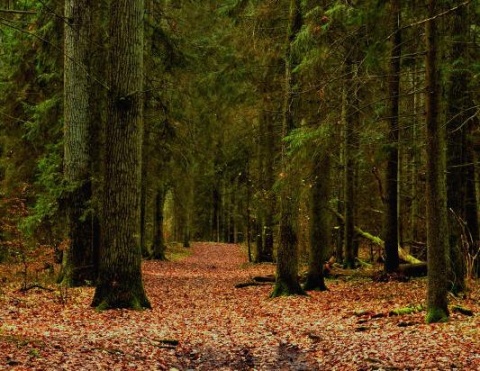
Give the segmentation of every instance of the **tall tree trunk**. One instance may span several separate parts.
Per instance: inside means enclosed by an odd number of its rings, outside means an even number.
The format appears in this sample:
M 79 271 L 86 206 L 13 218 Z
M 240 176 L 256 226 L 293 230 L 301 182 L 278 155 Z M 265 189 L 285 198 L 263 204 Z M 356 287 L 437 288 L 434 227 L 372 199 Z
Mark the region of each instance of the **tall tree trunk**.
M 428 280 L 427 289 L 427 308 L 426 323 L 446 321 L 449 317 L 447 294 L 448 275 L 447 256 L 449 250 L 448 235 L 447 206 L 447 195 L 445 175 L 446 170 L 445 145 L 445 128 L 439 120 L 439 69 L 437 63 L 437 32 L 435 15 L 438 13 L 437 0 L 429 0 L 428 5 L 430 19 L 426 22 L 426 44 L 427 50 L 425 63 L 426 67 L 426 91 L 427 165 L 427 185 L 426 189 L 427 209 Z
M 64 264 L 62 272 L 62 283 L 68 286 L 78 286 L 94 282 L 96 278 L 96 271 L 94 261 L 94 230 L 92 226 L 92 214 L 89 210 L 92 196 L 91 171 L 90 102 L 90 78 L 89 73 L 90 45 L 92 21 L 92 2 L 88 0 L 65 0 L 65 29 L 64 44 L 65 53 L 64 64 L 64 176 L 70 190 L 65 201 L 67 213 L 69 245 L 64 258 Z
M 330 212 L 328 208 L 330 183 L 330 158 L 328 152 L 321 148 L 321 153 L 317 154 L 313 159 L 312 173 L 313 183 L 310 190 L 310 205 L 311 213 L 309 223 L 310 234 L 309 243 L 309 264 L 307 278 L 304 287 L 305 290 L 317 290 L 322 291 L 327 290 L 324 279 L 323 269 L 330 240 L 330 235 L 329 220 Z
M 110 89 L 107 108 L 107 126 L 105 162 L 105 180 L 103 206 L 102 246 L 100 254 L 99 276 L 92 304 L 100 309 L 119 308 L 131 308 L 136 309 L 151 308 L 144 290 L 141 271 L 141 253 L 139 237 L 140 229 L 140 201 L 141 153 L 143 114 L 143 22 L 144 4 L 143 0 L 109 2 L 109 44 L 107 63 L 107 82 Z
M 448 93 L 447 118 L 447 128 L 448 132 L 447 149 L 447 206 L 453 216 L 449 214 L 450 250 L 451 273 L 450 278 L 452 285 L 450 289 L 454 293 L 464 292 L 465 288 L 465 276 L 466 272 L 465 259 L 462 242 L 462 226 L 460 221 L 465 221 L 466 213 L 467 179 L 467 136 L 470 112 L 469 114 L 468 109 L 473 102 L 468 91 L 468 75 L 466 63 L 467 56 L 466 47 L 469 24 L 465 21 L 467 14 L 465 7 L 459 7 L 450 18 L 452 22 L 448 24 L 452 39 L 452 48 L 449 58 L 454 64 L 450 77 L 450 88 Z
M 265 181 L 264 186 L 266 190 L 266 195 L 265 222 L 263 232 L 264 235 L 263 240 L 263 245 L 261 261 L 264 262 L 272 262 L 273 260 L 274 239 L 273 234 L 275 207 L 276 202 L 273 188 L 274 188 L 275 177 L 274 173 L 275 167 L 275 138 L 273 121 L 274 119 L 271 114 L 268 114 L 266 120 L 266 136 L 264 140 L 265 148 L 265 167 L 264 171 Z
M 287 151 L 286 143 L 283 141 L 281 163 L 283 176 L 279 202 L 280 206 L 280 229 L 279 244 L 277 252 L 277 258 L 276 281 L 270 297 L 276 297 L 286 295 L 305 294 L 298 281 L 298 262 L 297 239 L 296 232 L 294 227 L 296 212 L 296 199 L 292 185 L 294 178 L 290 172 L 294 170 L 289 165 L 289 160 L 286 153 Z M 291 50 L 291 46 L 301 28 L 302 23 L 301 0 L 290 0 L 290 17 L 286 50 L 285 65 L 285 93 L 283 127 L 283 136 L 284 138 L 294 129 L 295 125 L 294 121 L 298 102 L 298 97 L 295 96 L 293 70 L 295 66 L 294 59 Z
M 347 61 L 348 74 L 347 85 L 344 94 L 344 112 L 343 116 L 345 130 L 344 131 L 344 159 L 345 163 L 344 182 L 344 195 L 345 199 L 344 206 L 345 217 L 344 228 L 344 235 L 345 257 L 344 266 L 351 269 L 355 268 L 355 233 L 354 229 L 355 221 L 355 184 L 356 158 L 355 149 L 357 148 L 356 137 L 356 130 L 358 117 L 357 106 L 358 104 L 357 99 L 356 64 L 349 57 Z
M 399 243 L 398 193 L 399 155 L 399 104 L 400 82 L 401 37 L 400 21 L 401 11 L 400 0 L 390 0 L 391 7 L 390 11 L 391 23 L 390 27 L 393 33 L 391 43 L 389 82 L 389 96 L 390 101 L 389 114 L 389 123 L 390 125 L 388 135 L 389 142 L 388 147 L 386 177 L 385 248 L 385 272 L 393 272 L 397 270 L 399 265 L 398 247 Z

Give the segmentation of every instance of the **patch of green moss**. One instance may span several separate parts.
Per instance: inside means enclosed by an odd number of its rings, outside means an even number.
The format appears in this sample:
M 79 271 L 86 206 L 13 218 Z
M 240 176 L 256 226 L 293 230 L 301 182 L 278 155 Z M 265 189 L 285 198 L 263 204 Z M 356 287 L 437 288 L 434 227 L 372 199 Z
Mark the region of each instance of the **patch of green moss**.
M 426 315 L 425 320 L 427 324 L 436 323 L 443 323 L 448 321 L 448 316 L 449 318 L 448 312 L 447 312 L 443 309 L 436 307 L 432 307 L 434 308 L 429 308 Z
M 425 308 L 424 306 L 420 304 L 420 305 L 409 306 L 407 307 L 395 309 L 389 312 L 390 317 L 391 316 L 400 315 L 404 315 L 416 313 L 424 310 Z

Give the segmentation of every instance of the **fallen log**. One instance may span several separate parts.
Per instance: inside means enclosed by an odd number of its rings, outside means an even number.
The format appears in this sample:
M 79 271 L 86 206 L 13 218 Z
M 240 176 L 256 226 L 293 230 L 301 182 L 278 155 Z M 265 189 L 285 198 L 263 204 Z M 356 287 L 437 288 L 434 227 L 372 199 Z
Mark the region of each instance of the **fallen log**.
M 423 262 L 415 264 L 400 264 L 398 270 L 398 272 L 402 274 L 407 277 L 423 277 L 427 275 L 427 263 Z
M 356 233 L 366 239 L 379 246 L 384 247 L 384 241 L 380 237 L 376 236 L 364 231 L 356 225 L 354 229 Z M 400 246 L 398 246 L 398 253 L 401 260 L 406 262 L 410 264 L 416 264 L 425 263 L 420 260 L 416 258 L 411 255 L 404 249 Z M 344 221 L 344 217 L 334 209 L 329 210 L 334 213 L 340 220 Z
M 253 286 L 259 286 L 270 285 L 273 283 L 269 282 L 262 282 L 250 281 L 246 281 L 248 282 L 243 282 L 239 283 L 234 286 L 236 288 L 243 288 Z
M 266 276 L 255 276 L 251 279 L 256 282 L 275 282 L 276 280 L 275 275 L 268 275 Z

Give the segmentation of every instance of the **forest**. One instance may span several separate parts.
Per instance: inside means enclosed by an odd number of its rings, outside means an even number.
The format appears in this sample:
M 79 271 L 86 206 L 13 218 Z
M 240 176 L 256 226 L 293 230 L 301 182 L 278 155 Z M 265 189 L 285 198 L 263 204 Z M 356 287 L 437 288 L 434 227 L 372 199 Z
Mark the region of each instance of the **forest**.
M 0 369 L 237 370 L 355 370 L 480 369 L 480 204 L 480 2 L 472 0 L 223 0 L 125 0 L 98 2 L 90 0 L 0 0 Z

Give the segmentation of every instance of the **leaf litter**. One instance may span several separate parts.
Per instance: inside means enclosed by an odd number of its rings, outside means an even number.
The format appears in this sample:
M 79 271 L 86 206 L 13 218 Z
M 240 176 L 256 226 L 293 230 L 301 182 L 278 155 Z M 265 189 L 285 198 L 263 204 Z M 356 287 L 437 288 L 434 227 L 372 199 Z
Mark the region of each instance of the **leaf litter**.
M 248 264 L 242 248 L 238 245 L 213 243 L 195 243 L 189 256 L 179 261 L 164 262 L 146 261 L 143 265 L 145 288 L 154 309 L 142 311 L 116 310 L 98 312 L 89 307 L 94 288 L 74 288 L 65 293 L 34 289 L 22 293 L 8 285 L 0 291 L 0 369 L 13 370 L 319 370 L 480 370 L 479 301 L 480 295 L 477 282 L 465 300 L 452 299 L 452 304 L 466 306 L 474 312 L 472 317 L 453 311 L 449 323 L 424 325 L 424 311 L 400 316 L 388 316 L 390 311 L 397 308 L 424 305 L 426 283 L 425 278 L 404 282 L 377 283 L 370 280 L 327 280 L 328 292 L 310 292 L 309 297 L 286 297 L 269 299 L 270 284 L 235 289 L 237 283 L 248 281 L 253 277 L 272 275 L 275 269 L 273 264 Z

